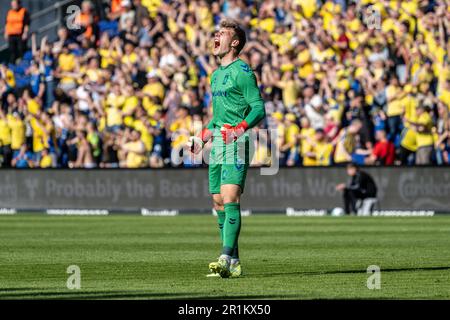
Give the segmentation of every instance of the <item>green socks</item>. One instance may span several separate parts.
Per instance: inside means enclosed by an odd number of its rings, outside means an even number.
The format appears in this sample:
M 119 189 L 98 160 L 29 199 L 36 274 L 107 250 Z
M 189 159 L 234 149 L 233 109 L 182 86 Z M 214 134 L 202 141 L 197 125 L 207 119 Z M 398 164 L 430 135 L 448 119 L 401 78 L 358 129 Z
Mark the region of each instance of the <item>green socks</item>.
M 225 211 L 225 220 L 223 228 L 223 250 L 222 254 L 232 256 L 236 246 L 235 256 L 237 253 L 237 249 L 238 239 L 240 231 L 241 224 L 240 203 L 227 203 L 224 205 Z
M 220 210 L 216 210 L 217 214 L 218 224 L 220 233 L 220 237 L 223 245 L 224 238 L 223 233 L 224 235 L 224 229 L 225 215 L 225 211 Z M 237 240 L 231 255 L 232 259 L 239 259 L 238 242 L 237 244 Z
M 232 258 L 233 259 L 238 260 L 239 258 L 238 244 L 237 240 L 231 256 Z
M 219 230 L 220 232 L 220 237 L 223 244 L 223 233 L 225 218 L 225 211 L 220 210 L 216 210 L 217 214 Z

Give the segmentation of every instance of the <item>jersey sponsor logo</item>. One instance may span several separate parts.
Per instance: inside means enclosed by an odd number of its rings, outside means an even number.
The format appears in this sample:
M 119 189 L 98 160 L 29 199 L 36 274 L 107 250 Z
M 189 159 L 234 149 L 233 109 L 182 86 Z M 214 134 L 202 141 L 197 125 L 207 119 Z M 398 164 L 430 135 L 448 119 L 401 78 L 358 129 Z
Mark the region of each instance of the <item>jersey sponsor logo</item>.
M 218 91 L 213 91 L 212 94 L 213 97 L 227 97 L 227 91 L 217 90 Z
M 243 71 L 248 73 L 249 72 L 251 71 L 250 67 L 246 64 L 242 64 L 240 65 Z

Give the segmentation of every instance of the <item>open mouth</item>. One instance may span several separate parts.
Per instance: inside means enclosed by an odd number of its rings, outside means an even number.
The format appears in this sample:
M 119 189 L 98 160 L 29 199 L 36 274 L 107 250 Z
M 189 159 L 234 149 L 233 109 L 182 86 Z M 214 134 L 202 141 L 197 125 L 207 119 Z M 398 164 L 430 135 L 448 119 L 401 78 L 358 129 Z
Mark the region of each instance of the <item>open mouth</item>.
M 220 40 L 216 39 L 214 41 L 214 47 L 215 49 L 219 47 L 220 45 Z

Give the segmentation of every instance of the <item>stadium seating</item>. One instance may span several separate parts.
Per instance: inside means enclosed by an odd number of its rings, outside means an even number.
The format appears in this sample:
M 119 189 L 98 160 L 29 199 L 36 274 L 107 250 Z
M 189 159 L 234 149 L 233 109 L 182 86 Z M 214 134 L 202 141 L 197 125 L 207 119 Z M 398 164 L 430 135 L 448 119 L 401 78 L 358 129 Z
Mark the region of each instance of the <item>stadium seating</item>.
M 17 110 L 29 135 L 20 137 L 16 144 L 25 144 L 38 160 L 43 150 L 49 153 L 51 167 L 151 167 L 172 166 L 171 155 L 210 120 L 212 95 L 208 83 L 218 62 L 211 54 L 209 44 L 222 19 L 238 19 L 246 30 L 248 40 L 241 55 L 253 68 L 266 104 L 267 118 L 259 128 L 277 130 L 279 139 L 274 141 L 268 136 L 267 145 L 256 151 L 259 156 L 274 143 L 280 147 L 280 165 L 285 166 L 329 166 L 354 161 L 361 165 L 448 165 L 450 146 L 450 78 L 448 62 L 450 8 L 444 1 L 433 1 L 425 5 L 416 0 L 404 2 L 397 6 L 392 2 L 361 1 L 356 4 L 346 1 L 306 1 L 288 0 L 282 8 L 273 0 L 261 2 L 222 0 L 218 7 L 205 1 L 192 2 L 188 6 L 184 2 L 124 1 L 82 2 L 80 9 L 87 22 L 81 22 L 80 28 L 70 28 L 66 18 L 57 35 L 45 48 L 38 48 L 35 54 L 28 50 L 17 65 L 2 64 L 1 103 L 7 119 Z M 120 149 L 130 142 L 131 131 L 138 131 L 146 153 L 137 155 Z M 78 136 L 86 131 L 88 158 L 80 159 Z M 24 110 L 22 101 L 23 89 L 33 87 L 33 96 Z M 254 158 L 253 166 L 270 164 L 270 156 Z M 30 75 L 31 62 L 38 66 L 40 75 Z M 5 97 L 12 93 L 17 104 L 9 106 Z M 5 129 L 0 140 L 8 142 L 12 133 Z M 41 167 L 40 161 L 36 160 L 34 166 Z M 181 166 L 191 166 L 186 160 Z

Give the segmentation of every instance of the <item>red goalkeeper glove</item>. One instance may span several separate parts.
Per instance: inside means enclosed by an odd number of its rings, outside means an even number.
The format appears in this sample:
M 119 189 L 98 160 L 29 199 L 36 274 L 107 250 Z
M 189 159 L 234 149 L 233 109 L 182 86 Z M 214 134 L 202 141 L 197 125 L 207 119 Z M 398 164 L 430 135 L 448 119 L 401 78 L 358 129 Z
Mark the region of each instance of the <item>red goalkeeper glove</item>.
M 227 144 L 236 141 L 239 137 L 243 135 L 248 128 L 248 123 L 244 120 L 236 126 L 234 126 L 234 127 L 229 124 L 224 124 L 221 129 L 222 138 L 226 145 Z
M 212 131 L 207 128 L 203 128 L 203 129 L 200 134 L 200 137 L 203 142 L 204 143 L 205 143 L 210 140 L 210 139 L 212 135 Z

